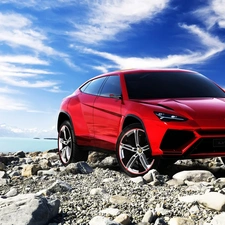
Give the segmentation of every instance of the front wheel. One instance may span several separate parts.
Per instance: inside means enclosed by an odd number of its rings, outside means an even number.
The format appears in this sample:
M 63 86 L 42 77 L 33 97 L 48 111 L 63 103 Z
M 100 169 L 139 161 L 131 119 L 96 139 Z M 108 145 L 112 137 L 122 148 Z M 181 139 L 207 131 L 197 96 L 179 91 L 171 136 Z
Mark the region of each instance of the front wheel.
M 143 175 L 149 171 L 150 169 L 155 168 L 158 164 L 159 163 L 158 159 L 154 159 L 151 155 L 151 151 L 150 147 L 145 131 L 141 125 L 141 124 L 136 123 L 128 126 L 122 131 L 118 139 L 116 147 L 116 152 L 118 161 L 120 165 L 124 172 L 130 176 L 138 176 Z
M 76 143 L 75 136 L 74 132 L 71 125 L 69 121 L 64 121 L 61 125 L 59 130 L 58 137 L 58 150 L 60 159 L 63 165 L 66 166 L 71 163 L 74 162 L 82 161 L 86 161 L 88 156 L 88 152 L 79 150 L 79 149 Z

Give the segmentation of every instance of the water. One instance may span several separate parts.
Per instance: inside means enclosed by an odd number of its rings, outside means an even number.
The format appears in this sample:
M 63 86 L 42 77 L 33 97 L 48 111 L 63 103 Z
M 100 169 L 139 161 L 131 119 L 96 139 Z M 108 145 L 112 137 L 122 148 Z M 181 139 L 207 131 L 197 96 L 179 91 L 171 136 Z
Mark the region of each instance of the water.
M 36 139 L 28 138 L 16 138 L 4 137 L 0 137 L 0 152 L 6 153 L 13 152 L 21 151 L 27 152 L 44 151 L 57 148 L 57 140 Z

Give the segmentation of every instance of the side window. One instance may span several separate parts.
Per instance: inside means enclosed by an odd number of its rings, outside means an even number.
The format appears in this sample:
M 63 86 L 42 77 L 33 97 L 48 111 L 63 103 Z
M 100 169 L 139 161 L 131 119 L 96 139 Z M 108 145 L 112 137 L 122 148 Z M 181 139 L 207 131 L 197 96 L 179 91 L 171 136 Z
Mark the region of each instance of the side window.
M 110 95 L 117 96 L 121 96 L 122 92 L 121 94 L 120 78 L 119 76 L 109 76 L 104 85 L 100 94 L 101 96 L 110 97 L 112 96 Z
M 85 92 L 85 90 L 91 82 L 91 81 L 87 83 L 80 88 L 81 91 L 84 92 Z
M 81 88 L 80 90 L 85 93 L 95 95 L 99 94 L 99 91 L 103 83 L 106 78 L 104 77 L 100 78 L 98 78 L 94 80 L 91 81 L 82 87 Z

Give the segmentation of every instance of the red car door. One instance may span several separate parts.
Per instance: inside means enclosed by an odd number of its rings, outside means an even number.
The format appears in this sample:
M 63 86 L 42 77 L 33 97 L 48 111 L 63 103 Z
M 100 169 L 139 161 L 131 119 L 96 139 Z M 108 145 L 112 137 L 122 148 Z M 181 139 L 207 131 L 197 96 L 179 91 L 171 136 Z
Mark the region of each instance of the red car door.
M 104 77 L 100 77 L 102 78 L 95 79 L 86 84 L 80 89 L 81 93 L 79 94 L 80 108 L 81 116 L 75 118 L 79 120 L 76 124 L 79 124 L 79 131 L 78 144 L 85 145 L 92 145 L 93 140 L 94 136 L 93 117 L 93 109 L 94 103 L 96 98 L 99 93 L 100 89 L 106 78 Z M 76 114 L 79 111 L 72 111 Z
M 97 147 L 102 149 L 113 150 L 115 149 L 115 145 L 119 134 L 120 123 L 122 115 L 121 114 L 121 103 L 122 105 L 121 94 L 120 79 L 117 75 L 108 77 L 101 91 L 99 96 L 96 97 L 94 104 L 94 111 L 93 115 L 94 127 L 94 145 Z

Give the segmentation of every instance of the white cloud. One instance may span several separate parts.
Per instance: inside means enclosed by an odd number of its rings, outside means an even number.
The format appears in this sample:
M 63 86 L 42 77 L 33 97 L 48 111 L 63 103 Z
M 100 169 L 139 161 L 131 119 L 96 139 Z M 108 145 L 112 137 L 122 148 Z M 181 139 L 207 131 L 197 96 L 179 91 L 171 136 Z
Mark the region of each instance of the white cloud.
M 48 56 L 60 58 L 58 59 L 62 60 L 63 59 L 66 64 L 72 68 L 77 68 L 74 63 L 71 62 L 68 55 L 56 50 L 48 45 L 50 41 L 44 31 L 38 28 L 33 24 L 32 20 L 24 16 L 19 14 L 13 13 L 4 14 L 0 12 L 0 42 L 12 48 L 18 48 L 20 47 L 25 48 L 33 53 L 36 53 Z M 48 62 L 35 57 L 29 56 L 18 56 L 17 60 L 21 60 L 21 63 L 28 59 L 28 63 L 36 64 L 48 65 Z M 6 60 L 3 56 L 0 60 Z M 8 56 L 8 60 L 12 59 Z
M 25 88 L 46 88 L 54 86 L 58 84 L 58 82 L 48 80 L 40 81 L 30 81 L 19 79 L 14 79 L 13 77 L 13 79 L 9 77 L 3 77 L 0 79 L 4 82 L 13 86 Z
M 78 23 L 73 26 L 78 30 L 70 34 L 74 37 L 77 38 L 84 42 L 91 43 L 96 43 L 100 41 L 105 40 L 113 39 L 119 32 L 124 31 L 130 29 L 132 24 L 138 23 L 143 20 L 150 20 L 157 14 L 164 10 L 168 4 L 170 0 L 159 0 L 155 1 L 149 0 L 123 0 L 119 1 L 111 0 L 103 0 L 101 1 L 93 1 L 91 5 L 89 1 L 91 13 L 88 15 L 88 19 L 85 20 L 84 24 L 79 25 Z
M 31 20 L 19 14 L 12 13 L 10 14 L 6 14 L 0 13 L 0 42 L 4 42 L 6 44 L 10 46 L 18 46 L 27 47 L 34 51 L 41 52 L 45 54 L 50 55 L 64 56 L 66 55 L 56 51 L 52 48 L 48 46 L 43 41 L 47 41 L 47 37 L 42 33 L 34 28 Z
M 212 2 L 211 0 L 211 5 L 212 9 L 214 12 L 217 19 L 217 21 L 218 25 L 222 28 L 225 28 L 225 0 L 213 0 Z
M 64 93 L 69 91 L 65 91 L 61 90 L 59 86 L 53 86 L 52 88 L 48 89 L 46 89 L 46 91 L 54 93 Z
M 21 101 L 20 101 L 17 99 L 2 95 L 0 95 L 0 110 L 14 111 L 23 110 L 27 110 L 27 104 Z
M 46 1 L 40 0 L 28 0 L 24 1 L 12 0 L 1 0 L 1 4 L 10 4 L 8 3 L 14 4 L 20 7 L 28 8 L 32 8 L 36 10 L 45 10 L 51 8 L 55 8 L 60 7 L 63 5 L 61 4 L 66 5 L 83 4 L 87 4 L 89 1 L 92 2 L 92 0 L 82 0 L 82 2 L 79 0 L 44 0 Z
M 12 88 L 10 88 L 6 86 L 4 87 L 0 87 L 0 93 L 7 94 L 17 94 L 21 93 L 21 92 Z
M 186 54 L 174 55 L 169 55 L 163 58 L 147 57 L 143 58 L 133 57 L 123 57 L 113 54 L 106 52 L 102 52 L 98 51 L 88 48 L 84 48 L 83 51 L 84 53 L 97 55 L 109 60 L 115 64 L 113 65 L 120 69 L 129 68 L 156 68 L 175 67 L 179 67 L 185 65 L 195 64 L 202 63 L 225 49 L 225 44 L 221 42 L 218 38 L 213 36 L 201 29 L 195 25 L 190 26 L 186 25 L 181 25 L 181 27 L 185 29 L 192 34 L 196 36 L 202 46 L 204 46 L 205 50 L 204 52 L 200 51 L 196 51 L 194 52 L 189 50 L 190 53 Z M 97 69 L 104 72 L 108 70 L 108 67 L 102 66 Z
M 40 58 L 27 55 L 3 55 L 5 56 L 0 55 L 0 62 L 3 63 L 11 63 L 20 64 L 24 64 L 29 65 L 27 64 L 36 65 L 49 65 L 49 63 L 45 60 L 41 60 Z
M 195 15 L 201 18 L 202 22 L 206 24 L 209 29 L 213 27 L 213 26 L 217 24 L 220 28 L 225 28 L 225 0 L 212 0 L 214 1 L 208 0 L 208 5 L 199 9 L 194 12 Z
M 7 137 L 28 137 L 32 138 L 37 137 L 43 138 L 50 137 L 56 138 L 57 136 L 57 131 L 55 126 L 54 126 L 49 129 L 42 130 L 35 127 L 33 128 L 21 128 L 4 124 L 0 124 L 0 136 Z

